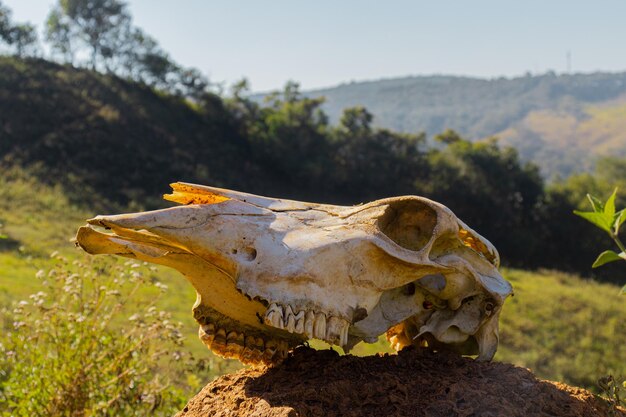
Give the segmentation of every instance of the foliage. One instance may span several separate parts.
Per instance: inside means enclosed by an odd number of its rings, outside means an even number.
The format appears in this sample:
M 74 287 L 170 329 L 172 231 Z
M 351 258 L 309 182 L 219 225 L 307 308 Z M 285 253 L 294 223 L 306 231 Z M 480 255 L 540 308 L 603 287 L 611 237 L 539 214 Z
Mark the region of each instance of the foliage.
M 0 38 L 5 39 L 10 28 L 10 21 L 11 11 L 5 6 L 0 2 Z
M 52 42 L 52 46 L 63 53 L 66 57 L 74 55 L 67 54 L 72 51 L 72 43 L 79 44 L 73 47 L 79 47 L 83 45 L 90 49 L 90 64 L 92 69 L 97 69 L 99 63 L 105 68 L 109 69 L 109 61 L 115 57 L 115 51 L 122 40 L 124 32 L 130 23 L 130 17 L 125 4 L 117 0 L 61 0 L 51 11 L 47 21 L 46 38 Z
M 606 232 L 620 250 L 619 254 L 611 250 L 606 250 L 599 255 L 591 267 L 595 268 L 619 260 L 626 260 L 626 249 L 619 236 L 620 229 L 622 225 L 626 220 L 626 209 L 616 210 L 615 201 L 617 193 L 617 187 L 604 203 L 596 197 L 590 194 L 586 194 L 592 208 L 592 211 L 583 212 L 575 209 L 574 213 L 588 221 L 600 229 Z M 620 292 L 626 296 L 626 284 Z
M 52 50 L 65 62 L 72 64 L 77 63 L 77 57 L 86 53 L 89 57 L 88 63 L 93 70 L 104 71 L 145 83 L 155 88 L 184 96 L 197 101 L 208 93 L 209 83 L 208 79 L 194 68 L 184 68 L 175 63 L 167 53 L 161 49 L 156 40 L 132 24 L 132 19 L 126 3 L 118 0 L 59 0 L 58 4 L 49 13 L 45 28 L 46 39 L 50 44 Z
M 607 396 L 612 407 L 613 416 L 619 411 L 618 406 L 626 406 L 626 399 L 621 398 L 623 388 L 626 388 L 626 380 L 623 382 L 621 388 L 618 383 L 612 375 L 606 375 L 608 376 L 601 377 L 598 381 L 598 385 L 603 391 Z
M 108 207 L 80 208 L 71 203 L 61 186 L 51 187 L 40 183 L 30 174 L 21 170 L 0 170 L 0 234 L 6 235 L 8 239 L 0 239 L 0 310 L 7 309 L 11 312 L 10 304 L 16 300 L 30 300 L 29 295 L 49 291 L 43 287 L 42 280 L 34 278 L 38 270 L 57 269 L 58 255 L 67 259 L 72 270 L 88 281 L 82 274 L 83 270 L 74 261 L 87 265 L 84 270 L 89 274 L 91 265 L 98 266 L 102 260 L 90 259 L 85 263 L 85 255 L 74 247 L 70 240 L 84 220 L 100 212 L 117 212 L 130 209 Z M 237 368 L 239 363 L 214 357 L 197 338 L 197 324 L 190 313 L 190 307 L 195 299 L 195 291 L 176 271 L 160 267 L 147 269 L 143 267 L 137 269 L 150 282 L 135 293 L 133 299 L 137 305 L 148 305 L 154 303 L 159 311 L 165 311 L 172 314 L 171 323 L 183 322 L 181 330 L 187 342 L 180 350 L 190 353 L 198 359 L 193 368 L 188 360 L 171 363 L 161 360 L 152 370 L 152 376 L 158 375 L 161 382 L 172 381 L 168 388 L 172 395 L 188 398 L 214 377 Z M 136 312 L 128 303 L 111 323 L 110 329 L 115 333 L 126 333 L 132 324 L 126 319 Z M 93 273 L 135 270 L 119 262 L 112 264 L 106 262 L 105 268 Z M 158 279 L 170 289 L 162 295 L 154 285 Z M 120 281 L 122 299 L 126 299 L 130 287 L 124 281 Z M 52 260 L 48 255 L 52 249 L 59 254 Z M 101 277 L 102 281 L 111 282 L 113 278 Z M 4 338 L 2 329 L 0 339 Z
M 0 411 L 9 416 L 53 415 L 169 415 L 183 404 L 182 390 L 173 387 L 176 382 L 160 375 L 157 370 L 165 364 L 179 370 L 175 375 L 182 379 L 188 357 L 182 345 L 181 324 L 172 321 L 169 313 L 157 310 L 156 303 L 167 287 L 150 279 L 151 272 L 139 264 L 128 262 L 124 267 L 108 265 L 100 261 L 86 263 L 74 262 L 71 266 L 64 257 L 56 256 L 57 264 L 49 271 L 40 270 L 36 275 L 42 282 L 42 290 L 14 304 L 11 311 L 3 311 L 3 336 L 1 340 L 2 374 L 0 385 Z M 148 286 L 153 288 L 152 299 L 138 297 L 138 292 Z
M 74 46 L 74 40 L 75 36 L 69 20 L 64 14 L 61 7 L 57 6 L 51 10 L 45 23 L 45 39 L 49 44 L 54 53 L 60 54 L 62 61 L 73 65 L 75 57 L 77 47 Z
M 35 55 L 38 51 L 37 42 L 37 35 L 35 27 L 29 23 L 15 24 L 11 21 L 11 11 L 0 2 L 0 41 L 3 41 L 7 44 L 15 47 L 15 54 L 20 57 L 31 56 Z
M 268 105 L 262 108 L 255 120 L 248 123 L 252 125 L 252 130 L 247 132 L 252 151 L 261 165 L 267 168 L 274 176 L 281 177 L 292 183 L 298 183 L 308 188 L 319 179 L 327 165 L 328 144 L 325 140 L 328 129 L 327 118 L 320 108 L 324 99 L 313 99 L 301 98 L 299 87 L 296 83 L 287 83 L 282 95 L 278 93 L 272 95 L 267 98 Z

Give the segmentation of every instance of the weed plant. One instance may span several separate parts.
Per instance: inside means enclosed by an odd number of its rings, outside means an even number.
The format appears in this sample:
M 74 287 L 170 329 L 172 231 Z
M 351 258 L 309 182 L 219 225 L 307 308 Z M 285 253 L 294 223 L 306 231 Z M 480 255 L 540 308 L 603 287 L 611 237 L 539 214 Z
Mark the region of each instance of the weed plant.
M 56 254 L 54 266 L 49 271 L 41 270 L 35 276 L 41 283 L 42 290 L 14 304 L 2 313 L 3 335 L 0 340 L 0 411 L 3 416 L 112 416 L 169 415 L 183 407 L 186 397 L 185 386 L 188 374 L 197 364 L 183 346 L 182 324 L 172 320 L 170 314 L 157 308 L 158 301 L 165 293 L 168 287 L 153 279 L 150 267 L 131 261 L 121 264 L 99 259 L 71 262 Z M 152 297 L 140 296 L 148 288 Z M 166 375 L 159 371 L 166 367 L 171 369 Z

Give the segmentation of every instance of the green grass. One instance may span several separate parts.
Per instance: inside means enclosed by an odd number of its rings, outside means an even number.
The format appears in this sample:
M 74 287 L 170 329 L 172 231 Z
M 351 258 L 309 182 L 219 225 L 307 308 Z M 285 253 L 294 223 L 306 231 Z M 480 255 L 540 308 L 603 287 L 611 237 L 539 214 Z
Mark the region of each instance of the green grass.
M 504 269 L 504 275 L 515 287 L 515 296 L 506 302 L 501 319 L 501 338 L 496 360 L 531 368 L 539 377 L 566 382 L 575 385 L 593 389 L 598 378 L 609 373 L 623 378 L 626 374 L 626 297 L 618 296 L 618 287 L 581 279 L 574 276 L 552 271 L 529 272 Z M 57 252 L 70 260 L 81 260 L 87 256 L 70 242 L 77 228 L 96 213 L 73 206 L 60 189 L 43 186 L 20 172 L 0 172 L 0 234 L 13 244 L 0 246 L 0 308 L 39 290 L 40 283 L 35 277 L 36 271 L 51 267 L 50 253 Z M 182 322 L 187 341 L 186 346 L 197 358 L 207 358 L 213 370 L 201 378 L 208 378 L 241 367 L 237 361 L 225 361 L 214 356 L 197 340 L 197 325 L 191 316 L 191 308 L 195 300 L 195 292 L 179 273 L 169 269 L 157 267 L 152 270 L 152 277 L 167 285 L 169 289 L 160 307 L 172 313 L 174 319 Z M 378 343 L 371 345 L 362 343 L 356 346 L 352 353 L 360 355 L 391 351 L 383 337 Z M 209 381 L 190 378 L 190 393 Z M 123 258 L 111 262 L 126 262 Z M 151 297 L 152 293 L 146 292 L 144 297 Z
M 75 247 L 71 240 L 79 227 L 85 224 L 85 220 L 99 213 L 74 206 L 60 188 L 42 185 L 21 170 L 0 171 L 0 234 L 12 242 L 18 242 L 9 249 L 0 246 L 0 307 L 9 305 L 14 301 L 28 298 L 28 295 L 39 292 L 41 285 L 34 275 L 41 269 L 48 269 L 53 265 L 50 254 L 59 253 L 71 261 L 82 260 L 90 256 Z M 182 322 L 185 335 L 187 340 L 186 347 L 197 358 L 206 358 L 212 368 L 209 378 L 241 367 L 238 361 L 224 360 L 213 355 L 197 338 L 197 324 L 190 313 L 195 300 L 195 291 L 178 272 L 167 268 L 151 265 L 153 272 L 151 279 L 160 281 L 168 287 L 167 296 L 163 297 L 158 306 L 164 310 L 171 312 L 174 320 Z M 112 262 L 125 263 L 125 259 L 111 257 Z M 143 295 L 150 298 L 153 294 L 148 291 L 144 291 Z M 209 381 L 198 381 L 201 386 L 192 389 L 199 388 Z
M 607 373 L 623 379 L 626 375 L 626 297 L 620 296 L 618 287 L 586 280 L 554 271 L 527 272 L 516 270 L 505 270 L 505 276 L 515 287 L 515 296 L 507 301 L 501 319 L 501 343 L 496 359 L 527 367 L 541 377 L 565 382 L 582 387 L 595 388 L 597 379 Z

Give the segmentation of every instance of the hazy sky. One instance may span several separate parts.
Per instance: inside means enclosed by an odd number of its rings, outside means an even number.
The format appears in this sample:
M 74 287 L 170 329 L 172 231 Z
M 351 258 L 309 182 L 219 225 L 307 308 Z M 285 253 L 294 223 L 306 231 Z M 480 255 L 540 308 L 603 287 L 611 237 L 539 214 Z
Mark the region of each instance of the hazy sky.
M 526 72 L 565 71 L 567 51 L 571 51 L 572 70 L 576 72 L 626 71 L 626 0 L 515 0 L 436 1 L 300 0 L 129 0 L 129 4 L 135 23 L 157 39 L 180 64 L 198 67 L 214 81 L 230 83 L 247 76 L 256 91 L 281 88 L 288 79 L 299 81 L 304 89 L 335 85 L 342 82 L 434 73 L 489 77 L 521 75 Z M 54 0 L 0 0 L 14 11 L 14 20 L 31 22 L 41 26 Z

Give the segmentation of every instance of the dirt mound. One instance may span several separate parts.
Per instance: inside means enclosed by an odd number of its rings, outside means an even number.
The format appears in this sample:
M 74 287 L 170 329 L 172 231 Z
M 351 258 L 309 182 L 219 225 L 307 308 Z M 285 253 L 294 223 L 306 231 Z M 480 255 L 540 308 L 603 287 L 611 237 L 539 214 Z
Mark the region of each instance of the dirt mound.
M 452 354 L 431 352 L 423 349 L 408 348 L 396 355 L 362 357 L 340 356 L 334 351 L 317 351 L 307 348 L 299 348 L 281 365 L 273 368 L 247 369 L 221 377 L 208 385 L 190 401 L 177 417 L 253 416 L 257 417 L 294 416 L 477 416 L 612 416 L 608 403 L 584 390 L 557 383 L 537 379 L 529 370 L 502 363 L 481 363 Z M 626 417 L 626 413 L 618 411 L 616 415 Z

